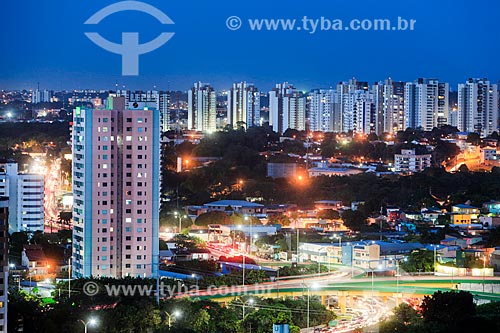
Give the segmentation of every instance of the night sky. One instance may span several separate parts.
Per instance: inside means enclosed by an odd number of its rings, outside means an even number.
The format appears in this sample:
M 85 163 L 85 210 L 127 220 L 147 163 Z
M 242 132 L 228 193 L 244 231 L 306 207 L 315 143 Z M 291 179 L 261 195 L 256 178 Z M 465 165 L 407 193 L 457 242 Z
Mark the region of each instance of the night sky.
M 391 77 L 396 80 L 410 81 L 420 77 L 434 77 L 451 82 L 452 87 L 470 77 L 486 77 L 495 82 L 500 79 L 500 44 L 499 40 L 500 0 L 358 0 L 291 1 L 261 0 L 248 1 L 234 0 L 201 1 L 197 0 L 144 0 L 166 13 L 176 25 L 162 25 L 154 18 L 146 14 L 132 11 L 117 13 L 106 18 L 98 26 L 87 26 L 83 24 L 90 16 L 102 8 L 118 1 L 102 0 L 3 0 L 0 20 L 2 48 L 0 54 L 0 89 L 34 89 L 39 81 L 41 89 L 114 89 L 116 83 L 129 89 L 186 89 L 196 81 L 210 82 L 218 89 L 228 88 L 232 82 L 244 80 L 254 83 L 262 90 L 268 90 L 279 81 L 289 81 L 301 89 L 326 88 L 354 76 L 361 80 L 372 82 Z M 312 35 L 304 31 L 283 32 L 251 31 L 245 21 L 250 18 L 294 18 L 299 20 L 305 15 L 312 18 L 324 17 L 348 21 L 355 18 L 385 18 L 396 20 L 398 16 L 417 20 L 414 31 L 395 32 L 365 31 L 319 31 Z M 147 42 L 163 32 L 175 32 L 175 36 L 159 49 L 140 57 L 140 76 L 127 77 L 121 76 L 121 56 L 107 52 L 93 43 L 83 33 L 88 31 L 95 31 L 111 41 L 121 42 L 121 32 L 139 32 L 141 42 Z M 237 14 L 245 23 L 238 32 L 226 29 L 226 17 Z

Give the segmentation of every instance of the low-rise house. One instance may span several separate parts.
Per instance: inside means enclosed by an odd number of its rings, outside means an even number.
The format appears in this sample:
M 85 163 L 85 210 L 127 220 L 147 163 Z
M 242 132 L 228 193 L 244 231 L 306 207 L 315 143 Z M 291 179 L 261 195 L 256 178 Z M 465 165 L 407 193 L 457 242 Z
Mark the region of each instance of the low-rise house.
M 41 245 L 24 245 L 23 250 L 21 254 L 21 262 L 22 266 L 27 267 L 29 276 L 34 280 L 39 280 L 44 279 L 48 275 L 51 268 L 49 261 L 46 256 Z
M 500 215 L 500 201 L 492 201 L 484 203 L 483 202 L 483 207 L 488 213 Z
M 416 154 L 415 149 L 403 149 L 400 154 L 395 154 L 394 161 L 394 171 L 406 173 L 411 172 L 418 172 L 422 171 L 426 168 L 431 167 L 431 154 Z
M 480 212 L 479 208 L 465 204 L 460 204 L 452 206 L 451 219 L 451 224 L 472 224 L 478 222 L 478 217 Z

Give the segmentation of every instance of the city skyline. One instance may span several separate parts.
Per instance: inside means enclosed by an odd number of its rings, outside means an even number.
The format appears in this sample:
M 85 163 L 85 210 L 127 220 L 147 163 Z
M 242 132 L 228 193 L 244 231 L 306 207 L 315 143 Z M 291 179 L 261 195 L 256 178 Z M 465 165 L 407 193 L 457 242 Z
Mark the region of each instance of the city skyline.
M 136 77 L 122 77 L 120 55 L 111 54 L 99 48 L 86 38 L 84 33 L 88 27 L 83 24 L 88 17 L 114 1 L 93 1 L 82 3 L 66 3 L 58 0 L 50 3 L 31 2 L 30 6 L 10 1 L 4 5 L 6 13 L 22 12 L 26 20 L 14 20 L 15 15 L 8 15 L 2 23 L 3 39 L 13 52 L 4 52 L 0 57 L 0 90 L 12 87 L 19 89 L 35 88 L 38 82 L 47 89 L 63 89 L 72 84 L 77 89 L 98 85 L 105 89 L 111 89 L 118 83 L 132 89 L 153 89 L 155 85 L 169 89 L 189 86 L 196 81 L 210 81 L 214 87 L 229 86 L 234 82 L 242 80 L 264 87 L 266 82 L 292 81 L 301 90 L 333 86 L 342 78 L 358 77 L 370 82 L 391 77 L 395 80 L 410 81 L 418 77 L 434 77 L 447 80 L 453 87 L 468 77 L 481 77 L 500 78 L 500 69 L 494 60 L 500 50 L 485 31 L 491 31 L 500 11 L 498 3 L 482 0 L 473 3 L 446 1 L 435 3 L 428 0 L 404 5 L 396 1 L 353 3 L 326 3 L 316 6 L 302 7 L 284 6 L 280 3 L 265 4 L 259 1 L 252 6 L 226 1 L 215 12 L 211 5 L 202 3 L 166 3 L 159 1 L 147 1 L 170 16 L 175 24 L 164 29 L 149 16 L 133 12 L 119 13 L 104 20 L 96 29 L 111 40 L 116 40 L 126 25 L 128 31 L 140 31 L 143 42 L 152 39 L 163 29 L 175 32 L 173 39 L 156 51 L 141 56 L 140 75 Z M 300 20 L 303 16 L 347 19 L 382 18 L 394 19 L 400 16 L 417 20 L 415 31 L 320 31 L 312 34 L 302 31 L 251 31 L 248 26 L 234 32 L 228 29 L 224 21 L 231 15 L 238 15 L 244 20 L 255 18 L 288 18 Z M 202 32 L 214 38 L 199 38 Z M 479 51 L 471 44 L 482 45 Z M 482 61 L 470 61 L 477 56 Z M 438 30 L 440 38 L 433 37 Z M 218 47 L 224 52 L 214 52 Z

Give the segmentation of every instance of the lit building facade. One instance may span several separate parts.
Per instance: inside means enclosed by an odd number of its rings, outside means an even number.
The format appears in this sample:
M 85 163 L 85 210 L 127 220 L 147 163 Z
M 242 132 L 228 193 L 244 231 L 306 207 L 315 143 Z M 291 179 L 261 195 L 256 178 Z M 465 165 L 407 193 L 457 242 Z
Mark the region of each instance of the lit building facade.
M 129 276 L 152 277 L 158 273 L 158 241 L 160 182 L 160 115 L 158 109 L 147 109 L 127 110 L 124 96 L 110 99 L 107 109 L 84 109 L 78 108 L 74 109 L 73 146 L 73 193 L 74 197 L 73 218 L 73 277 L 103 276 L 120 277 Z
M 420 155 L 416 154 L 415 149 L 402 149 L 401 154 L 395 154 L 395 159 L 394 163 L 396 172 L 418 172 L 422 171 L 426 168 L 431 167 L 431 154 L 424 154 Z
M 458 84 L 458 103 L 457 126 L 460 131 L 469 132 L 476 132 L 483 136 L 489 135 L 494 131 L 498 131 L 498 86 L 485 79 L 468 79 L 466 83 Z
M 247 128 L 260 125 L 260 110 L 261 106 L 260 101 L 260 93 L 254 85 L 243 82 L 238 83 L 234 83 L 227 96 L 227 115 L 228 123 L 233 128 L 243 127 Z
M 405 85 L 404 100 L 404 110 L 405 128 L 419 128 L 425 131 L 431 131 L 434 127 L 438 127 L 448 123 L 449 101 L 449 84 L 440 81 L 436 79 L 419 78 L 414 82 L 407 82 Z
M 334 131 L 335 105 L 335 90 L 331 89 L 324 90 L 322 89 L 317 89 L 311 91 L 308 95 L 307 106 L 308 104 L 308 109 L 309 125 L 310 131 L 315 131 L 330 132 Z
M 8 275 L 9 265 L 8 258 L 9 260 L 8 251 L 9 248 L 8 243 L 8 232 L 9 228 L 8 223 L 9 217 L 9 202 L 8 198 L 0 196 L 0 237 L 2 245 L 0 249 L 0 265 L 2 268 L 2 273 L 0 279 L 0 333 L 8 332 L 7 327 L 8 292 Z
M 192 130 L 206 132 L 214 132 L 217 128 L 217 98 L 215 90 L 208 84 L 204 84 L 198 81 L 188 92 L 188 130 Z
M 285 83 L 277 84 L 276 87 L 269 92 L 269 123 L 275 132 L 282 134 L 288 129 L 305 130 L 306 128 L 306 99 L 302 92 L 298 91 L 291 85 L 286 82 Z
M 10 232 L 15 232 L 24 231 L 30 233 L 38 231 L 44 232 L 44 221 L 45 217 L 44 212 L 44 175 L 28 173 L 18 173 L 18 163 L 10 161 L 0 161 L 0 196 L 4 196 L 9 198 L 9 222 Z

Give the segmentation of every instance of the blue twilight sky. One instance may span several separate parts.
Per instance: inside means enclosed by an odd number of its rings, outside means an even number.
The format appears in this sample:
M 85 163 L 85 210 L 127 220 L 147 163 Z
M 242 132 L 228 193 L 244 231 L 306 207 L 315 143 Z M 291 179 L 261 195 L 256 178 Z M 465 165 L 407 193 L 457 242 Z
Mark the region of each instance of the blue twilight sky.
M 287 81 L 302 89 L 328 87 L 354 76 L 361 80 L 372 82 L 391 77 L 396 80 L 413 80 L 418 77 L 436 77 L 450 82 L 452 87 L 470 77 L 486 77 L 495 82 L 500 79 L 500 45 L 499 40 L 500 0 L 316 0 L 302 1 L 260 0 L 247 1 L 239 0 L 143 0 L 164 12 L 174 21 L 176 25 L 162 25 L 154 18 L 146 14 L 130 11 L 113 14 L 94 27 L 82 24 L 94 13 L 117 0 L 2 0 L 0 22 L 2 48 L 0 52 L 0 89 L 35 88 L 38 81 L 41 89 L 114 89 L 116 83 L 129 89 L 187 89 L 196 81 L 210 82 L 218 89 L 228 88 L 232 82 L 243 80 L 254 83 L 262 90 L 269 90 L 276 82 Z M 317 19 L 321 17 L 344 20 L 384 18 L 396 21 L 398 16 L 416 20 L 415 31 L 317 31 L 314 35 L 304 31 L 251 31 L 246 20 L 256 18 L 287 18 L 301 20 L 304 15 Z M 140 32 L 140 43 L 149 41 L 164 31 L 176 33 L 172 39 L 156 51 L 140 56 L 140 76 L 126 77 L 121 75 L 121 56 L 107 52 L 94 44 L 83 34 L 88 31 L 99 32 L 103 37 L 121 43 L 121 32 Z M 244 24 L 240 30 L 232 31 L 226 27 L 226 18 L 232 15 L 240 16 Z

